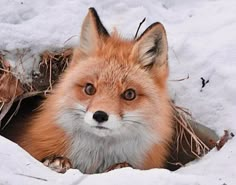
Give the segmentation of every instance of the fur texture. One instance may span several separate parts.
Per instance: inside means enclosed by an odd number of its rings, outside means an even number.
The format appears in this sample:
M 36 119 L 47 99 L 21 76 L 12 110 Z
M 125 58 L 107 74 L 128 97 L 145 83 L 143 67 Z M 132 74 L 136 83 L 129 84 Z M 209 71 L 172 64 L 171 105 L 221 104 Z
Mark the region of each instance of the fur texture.
M 168 147 L 173 135 L 172 116 L 166 84 L 168 74 L 167 51 L 167 41 L 164 28 L 160 23 L 156 23 L 151 26 L 136 40 L 129 40 L 123 39 L 116 33 L 109 35 L 96 13 L 95 9 L 91 8 L 84 21 L 82 28 L 79 48 L 75 49 L 72 61 L 66 72 L 50 96 L 43 105 L 40 112 L 35 119 L 31 120 L 24 129 L 21 137 L 17 137 L 16 141 L 31 154 L 39 160 L 53 154 L 62 155 L 66 155 L 72 162 L 73 167 L 78 169 L 85 173 L 92 173 L 103 172 L 111 166 L 117 163 L 127 162 L 135 168 L 142 169 L 148 169 L 156 167 L 163 167 L 169 152 Z M 93 114 L 97 111 L 104 111 L 109 115 L 109 119 L 102 123 L 97 123 L 93 118 Z M 132 89 L 136 93 L 136 97 L 132 100 L 127 100 L 122 97 L 128 89 Z M 86 94 L 85 89 L 87 84 L 92 84 L 95 89 L 95 94 L 91 95 Z

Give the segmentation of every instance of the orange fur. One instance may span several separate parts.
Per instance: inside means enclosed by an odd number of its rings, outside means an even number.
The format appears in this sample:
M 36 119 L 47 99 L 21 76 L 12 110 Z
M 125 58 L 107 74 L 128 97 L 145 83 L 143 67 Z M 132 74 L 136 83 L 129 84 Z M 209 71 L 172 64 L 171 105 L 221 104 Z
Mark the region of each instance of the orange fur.
M 148 169 L 156 167 L 163 167 L 166 159 L 169 153 L 169 146 L 173 134 L 172 119 L 172 113 L 170 108 L 166 82 L 168 75 L 167 50 L 167 43 L 164 28 L 158 24 L 151 27 L 137 41 L 123 39 L 116 33 L 106 37 L 97 31 L 92 32 L 96 28 L 95 19 L 90 11 L 82 27 L 90 26 L 91 33 L 94 44 L 90 48 L 87 40 L 82 38 L 87 29 L 82 28 L 81 45 L 78 49 L 75 49 L 71 64 L 49 98 L 45 102 L 42 107 L 42 111 L 33 119 L 29 122 L 22 132 L 21 137 L 17 137 L 15 140 L 32 155 L 39 160 L 52 154 L 65 155 L 70 151 L 72 146 L 71 137 L 64 129 L 56 124 L 56 117 L 60 114 L 64 107 L 73 107 L 74 103 L 78 101 L 82 105 L 86 107 L 86 111 L 94 112 L 98 110 L 102 110 L 122 117 L 125 113 L 139 110 L 143 118 L 148 124 L 152 131 L 158 135 L 158 141 L 154 140 L 150 149 L 146 154 L 143 159 L 135 168 L 144 169 Z M 155 30 L 155 35 L 158 30 L 162 35 L 159 39 L 163 39 L 160 50 L 155 59 L 157 64 L 153 63 L 154 67 L 147 68 L 141 63 L 140 55 L 143 45 L 146 47 L 152 46 L 149 40 Z M 126 89 L 132 87 L 138 94 L 136 99 L 132 101 L 128 101 L 122 100 L 120 96 Z M 83 88 L 86 83 L 92 83 L 97 89 L 96 96 L 89 96 L 85 94 Z M 64 101 L 63 97 L 69 97 Z M 87 23 L 88 20 L 92 21 Z

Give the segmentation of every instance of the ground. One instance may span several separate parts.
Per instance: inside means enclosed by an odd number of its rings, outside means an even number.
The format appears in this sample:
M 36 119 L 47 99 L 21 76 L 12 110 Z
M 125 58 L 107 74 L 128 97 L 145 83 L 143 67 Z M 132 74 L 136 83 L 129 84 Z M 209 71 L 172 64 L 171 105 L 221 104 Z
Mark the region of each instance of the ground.
M 163 23 L 166 29 L 169 43 L 169 60 L 170 68 L 169 87 L 170 93 L 176 104 L 184 107 L 190 110 L 194 119 L 215 130 L 217 134 L 223 135 L 225 128 L 236 134 L 236 85 L 235 75 L 236 71 L 236 39 L 235 35 L 236 25 L 236 2 L 232 0 L 225 1 L 221 0 L 201 0 L 197 1 L 191 0 L 173 1 L 175 0 L 146 1 L 125 0 L 121 2 L 113 0 L 104 1 L 50 0 L 33 1 L 27 0 L 0 0 L 0 47 L 1 51 L 7 50 L 13 52 L 17 49 L 30 48 L 30 53 L 39 53 L 48 49 L 76 46 L 79 41 L 79 34 L 82 21 L 87 12 L 88 6 L 96 8 L 105 26 L 111 31 L 115 26 L 121 35 L 128 38 L 133 38 L 140 21 L 146 16 L 146 20 L 140 29 L 140 33 L 152 23 L 157 21 Z M 178 184 L 199 185 L 209 184 L 220 185 L 236 185 L 236 140 L 232 139 L 219 151 L 214 149 L 201 159 L 194 161 L 174 172 L 163 169 L 156 169 L 145 171 L 135 170 L 127 168 L 96 175 L 83 175 L 77 170 L 70 170 L 64 175 L 55 173 L 46 168 L 15 144 L 1 137 L 0 142 L 0 158 L 1 162 L 0 169 L 0 184 L 104 184 L 169 184 L 174 185 Z M 34 67 L 31 60 L 25 63 L 24 70 L 28 71 Z M 9 63 L 17 68 L 17 62 L 12 59 Z M 210 81 L 202 88 L 203 80 Z M 179 80 L 190 76 L 185 80 Z M 23 69 L 18 69 L 20 73 Z

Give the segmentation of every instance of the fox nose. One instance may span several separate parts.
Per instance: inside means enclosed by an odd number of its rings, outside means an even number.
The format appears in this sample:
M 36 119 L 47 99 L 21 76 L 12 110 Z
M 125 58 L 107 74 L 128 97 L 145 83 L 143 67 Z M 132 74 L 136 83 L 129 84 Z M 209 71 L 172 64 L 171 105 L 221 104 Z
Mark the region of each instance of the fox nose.
M 99 123 L 101 123 L 107 121 L 109 116 L 108 115 L 106 112 L 102 111 L 98 110 L 100 111 L 96 111 L 93 115 L 93 119 L 95 120 Z

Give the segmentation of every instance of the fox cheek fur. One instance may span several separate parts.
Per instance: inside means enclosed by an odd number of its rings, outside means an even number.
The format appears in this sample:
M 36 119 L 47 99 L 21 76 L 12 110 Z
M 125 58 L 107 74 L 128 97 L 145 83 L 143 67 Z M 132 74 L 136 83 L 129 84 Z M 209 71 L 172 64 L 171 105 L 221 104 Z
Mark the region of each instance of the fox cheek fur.
M 109 34 L 101 22 L 94 8 L 90 8 L 82 26 L 79 48 L 75 49 L 71 63 L 61 80 L 56 86 L 53 92 L 44 103 L 39 114 L 29 122 L 22 132 L 23 134 L 15 140 L 32 155 L 40 160 L 43 158 L 54 154 L 67 156 L 72 162 L 73 167 L 78 169 L 85 173 L 92 173 L 103 172 L 111 166 L 117 163 L 127 162 L 135 168 L 142 169 L 148 169 L 156 167 L 163 167 L 166 159 L 169 153 L 169 145 L 173 136 L 172 116 L 166 82 L 168 75 L 167 50 L 167 40 L 164 28 L 161 23 L 155 23 L 148 27 L 144 33 L 136 40 L 129 40 L 123 39 L 116 33 Z

